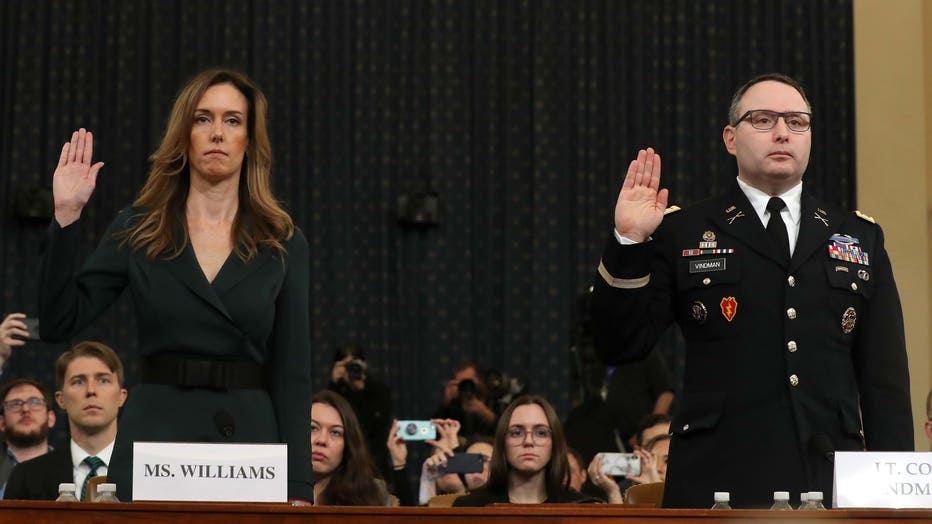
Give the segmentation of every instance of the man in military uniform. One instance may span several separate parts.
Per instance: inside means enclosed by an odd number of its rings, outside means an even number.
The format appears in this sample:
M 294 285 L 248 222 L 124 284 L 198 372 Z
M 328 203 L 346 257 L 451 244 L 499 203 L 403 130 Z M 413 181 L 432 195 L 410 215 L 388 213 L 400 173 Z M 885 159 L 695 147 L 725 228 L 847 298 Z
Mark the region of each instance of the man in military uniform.
M 725 147 L 738 161 L 738 181 L 729 193 L 683 210 L 667 207 L 668 190 L 659 188 L 661 161 L 652 149 L 642 150 L 629 167 L 615 209 L 615 233 L 606 244 L 592 300 L 595 348 L 609 365 L 642 358 L 669 323 L 678 322 L 688 342 L 683 392 L 671 429 L 673 436 L 663 504 L 667 507 L 710 507 L 714 491 L 730 491 L 733 507 L 768 507 L 776 490 L 797 493 L 820 489 L 831 502 L 834 450 L 913 450 L 912 423 L 902 310 L 880 227 L 862 213 L 845 213 L 812 197 L 801 186 L 811 147 L 811 109 L 802 87 L 784 75 L 764 75 L 748 82 L 736 92 L 723 135 Z

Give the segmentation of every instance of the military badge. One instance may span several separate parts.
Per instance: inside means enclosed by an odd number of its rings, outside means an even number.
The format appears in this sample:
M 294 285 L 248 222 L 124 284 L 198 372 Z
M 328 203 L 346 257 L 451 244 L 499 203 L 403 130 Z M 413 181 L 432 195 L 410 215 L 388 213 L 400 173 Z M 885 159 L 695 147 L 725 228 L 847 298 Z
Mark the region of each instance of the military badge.
M 708 242 L 712 242 L 716 240 L 716 236 L 713 231 L 705 231 L 702 236 L 702 240 Z
M 841 323 L 842 330 L 844 334 L 850 334 L 854 330 L 857 318 L 856 310 L 852 307 L 848 307 L 844 312 L 842 316 Z
M 707 320 L 708 316 L 708 311 L 705 305 L 700 301 L 694 301 L 691 306 L 691 313 L 694 320 L 700 324 L 704 324 Z
M 720 248 L 716 249 L 688 249 L 682 250 L 682 257 L 688 257 L 712 254 L 732 254 L 736 251 L 732 248 Z
M 864 281 L 868 281 L 870 279 L 870 275 L 868 271 L 862 269 L 857 272 L 858 277 Z
M 861 250 L 858 239 L 847 235 L 835 234 L 830 237 L 830 242 L 828 245 L 828 253 L 830 258 L 837 259 L 862 265 L 869 266 L 869 257 L 867 252 Z
M 823 223 L 825 227 L 829 227 L 828 221 L 822 216 L 820 214 L 816 213 L 815 212 L 814 217 L 814 218 L 819 220 Z
M 720 307 L 723 315 L 729 323 L 732 321 L 736 314 L 738 304 L 735 297 L 723 297 L 720 303 Z

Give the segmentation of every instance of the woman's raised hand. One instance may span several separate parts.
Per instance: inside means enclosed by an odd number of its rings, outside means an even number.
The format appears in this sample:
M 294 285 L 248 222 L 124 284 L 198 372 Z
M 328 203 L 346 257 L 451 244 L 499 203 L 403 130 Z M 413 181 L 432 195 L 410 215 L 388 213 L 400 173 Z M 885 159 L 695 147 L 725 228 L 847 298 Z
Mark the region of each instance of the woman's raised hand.
M 53 190 L 55 210 L 55 219 L 61 227 L 66 227 L 80 218 L 82 210 L 90 198 L 96 186 L 96 180 L 98 173 L 103 166 L 103 161 L 92 164 L 93 146 L 93 137 L 92 133 L 82 128 L 72 134 L 71 140 L 63 145 L 59 161 L 53 176 Z

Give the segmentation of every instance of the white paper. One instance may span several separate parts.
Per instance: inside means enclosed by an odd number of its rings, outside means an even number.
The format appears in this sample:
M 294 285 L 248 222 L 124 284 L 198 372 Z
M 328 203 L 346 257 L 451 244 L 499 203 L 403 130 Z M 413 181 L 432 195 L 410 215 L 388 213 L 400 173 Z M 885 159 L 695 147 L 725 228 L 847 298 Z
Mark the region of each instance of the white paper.
M 835 452 L 833 508 L 932 508 L 932 452 Z

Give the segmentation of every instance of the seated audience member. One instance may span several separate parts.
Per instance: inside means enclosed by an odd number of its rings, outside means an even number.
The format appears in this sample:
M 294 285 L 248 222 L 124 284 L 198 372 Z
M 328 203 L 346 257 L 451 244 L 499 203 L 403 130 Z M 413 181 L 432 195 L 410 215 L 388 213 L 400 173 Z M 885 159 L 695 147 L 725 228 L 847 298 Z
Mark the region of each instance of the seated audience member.
M 443 447 L 438 447 L 433 455 L 426 460 L 422 470 L 420 500 L 421 504 L 426 504 L 430 498 L 438 494 L 456 493 L 461 494 L 470 492 L 479 488 L 488 481 L 490 469 L 490 463 L 493 452 L 493 445 L 491 439 L 480 437 L 461 449 L 466 453 L 472 453 L 482 455 L 483 463 L 483 471 L 471 473 L 445 473 L 443 469 L 447 466 L 448 457 L 454 456 L 454 451 Z
M 312 396 L 311 417 L 311 445 L 312 467 L 315 478 L 314 491 L 314 504 L 338 506 L 391 506 L 391 499 L 365 444 L 360 425 L 349 403 L 337 393 L 326 390 Z
M 329 389 L 338 393 L 345 398 L 352 408 L 360 424 L 366 444 L 375 464 L 380 468 L 387 479 L 388 471 L 388 457 L 383 439 L 392 424 L 392 395 L 389 387 L 370 374 L 364 350 L 357 345 L 347 344 L 336 348 L 333 359 Z
M 484 486 L 455 500 L 453 506 L 484 506 L 497 503 L 517 503 L 521 504 L 594 502 L 594 499 L 569 488 L 567 448 L 561 424 L 552 405 L 542 397 L 535 395 L 526 395 L 518 398 L 507 407 L 501 417 L 495 433 L 489 480 Z
M 581 454 L 576 450 L 572 448 L 567 448 L 568 455 L 569 479 L 569 486 L 570 488 L 581 492 L 588 478 L 587 471 L 583 466 L 584 462 Z
M 53 500 L 57 498 L 59 483 L 72 483 L 76 485 L 78 499 L 85 500 L 87 480 L 95 476 L 106 476 L 117 433 L 117 416 L 127 397 L 127 390 L 123 388 L 124 374 L 123 365 L 114 351 L 104 344 L 89 341 L 80 343 L 62 354 L 56 362 L 56 379 L 59 390 L 55 394 L 56 401 L 68 417 L 71 439 L 70 445 L 21 463 L 12 470 L 5 494 L 6 499 Z
M 10 473 L 15 465 L 47 453 L 50 449 L 48 442 L 49 429 L 54 426 L 56 420 L 49 393 L 44 385 L 34 380 L 22 378 L 10 381 L 0 389 L 3 409 L 0 419 L 0 429 L 5 437 L 6 449 L 0 462 L 0 499 L 3 496 Z
M 402 506 L 414 506 L 418 503 L 411 488 L 406 467 L 408 455 L 407 443 L 398 433 L 400 427 L 396 418 L 389 432 L 387 443 L 387 447 L 391 462 L 392 469 L 390 477 L 395 495 Z M 452 420 L 440 420 L 434 419 L 432 421 L 437 429 L 439 436 L 438 440 L 425 439 L 425 443 L 433 446 L 437 449 L 453 449 L 457 442 L 457 432 L 460 422 Z
M 22 346 L 25 344 L 25 339 L 30 336 L 27 325 L 23 321 L 27 316 L 22 313 L 11 313 L 6 316 L 0 324 L 0 375 L 2 375 L 3 370 L 7 362 L 11 356 L 13 347 Z
M 605 491 L 607 501 L 611 504 L 623 504 L 622 492 L 633 484 L 645 484 L 665 481 L 665 477 L 669 452 L 669 447 L 671 436 L 667 434 L 660 434 L 647 441 L 645 445 L 637 449 L 633 452 L 641 456 L 641 475 L 624 477 L 630 482 L 617 483 L 611 476 L 603 474 L 599 455 L 595 456 L 589 466 L 589 473 L 594 484 Z
M 490 401 L 487 387 L 481 377 L 476 364 L 468 363 L 457 368 L 453 379 L 445 384 L 443 405 L 434 414 L 433 418 L 442 419 L 454 419 L 461 423 L 460 435 L 468 439 L 472 439 L 478 436 L 490 436 L 494 433 L 497 415 L 494 409 L 489 405 Z

